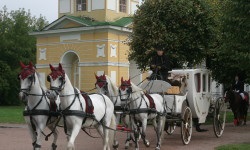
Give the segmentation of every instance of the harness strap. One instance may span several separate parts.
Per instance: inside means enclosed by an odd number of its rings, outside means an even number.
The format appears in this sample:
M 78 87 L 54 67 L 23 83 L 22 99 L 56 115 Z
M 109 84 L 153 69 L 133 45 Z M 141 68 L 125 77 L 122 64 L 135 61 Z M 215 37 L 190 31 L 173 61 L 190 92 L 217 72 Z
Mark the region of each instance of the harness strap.
M 23 111 L 23 116 L 29 116 L 40 115 L 44 115 L 49 116 L 50 115 L 50 111 L 48 110 L 27 110 Z
M 129 110 L 129 114 L 135 114 L 146 113 L 150 114 L 151 113 L 157 113 L 156 109 L 152 108 L 141 108 L 139 109 L 131 109 Z

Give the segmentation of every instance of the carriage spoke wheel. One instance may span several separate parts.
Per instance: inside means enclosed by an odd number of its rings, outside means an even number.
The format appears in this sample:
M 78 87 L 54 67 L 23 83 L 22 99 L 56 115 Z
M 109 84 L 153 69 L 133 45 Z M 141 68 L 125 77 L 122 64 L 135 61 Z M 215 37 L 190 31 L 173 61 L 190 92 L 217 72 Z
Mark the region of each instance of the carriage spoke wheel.
M 218 98 L 216 101 L 215 105 L 214 114 L 213 126 L 214 130 L 215 136 L 219 138 L 220 137 L 222 136 L 224 129 L 225 125 L 226 113 L 226 106 L 223 98 Z
M 176 127 L 176 122 L 168 122 L 166 123 L 167 129 L 166 131 L 168 135 L 170 135 L 175 131 Z
M 187 106 L 185 106 L 182 113 L 181 131 L 181 135 L 183 144 L 185 145 L 189 144 L 190 140 L 191 140 L 192 130 L 192 116 L 191 109 Z

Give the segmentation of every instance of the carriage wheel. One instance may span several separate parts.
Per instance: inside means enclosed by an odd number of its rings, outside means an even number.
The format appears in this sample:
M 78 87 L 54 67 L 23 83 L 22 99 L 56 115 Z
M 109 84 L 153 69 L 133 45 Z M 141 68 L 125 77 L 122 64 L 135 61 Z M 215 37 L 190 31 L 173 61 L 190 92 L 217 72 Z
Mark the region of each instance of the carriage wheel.
M 170 135 L 175 131 L 176 127 L 176 122 L 166 122 L 167 130 L 166 131 L 168 135 Z
M 191 109 L 187 106 L 185 106 L 182 113 L 181 131 L 181 135 L 183 144 L 185 145 L 189 144 L 190 140 L 191 140 L 192 130 L 192 114 Z
M 216 101 L 215 105 L 214 114 L 213 126 L 214 130 L 215 136 L 219 138 L 220 137 L 222 136 L 224 129 L 225 125 L 226 113 L 226 106 L 224 100 L 222 98 L 218 98 Z

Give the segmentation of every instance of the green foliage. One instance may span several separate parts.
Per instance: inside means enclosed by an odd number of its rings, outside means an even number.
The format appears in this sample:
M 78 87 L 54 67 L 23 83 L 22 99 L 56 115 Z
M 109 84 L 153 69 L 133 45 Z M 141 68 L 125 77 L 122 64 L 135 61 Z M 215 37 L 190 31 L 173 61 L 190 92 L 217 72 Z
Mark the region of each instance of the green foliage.
M 0 70 L 1 74 L 0 79 L 0 105 L 16 105 L 20 103 L 17 97 L 19 90 L 19 86 L 20 86 L 18 82 L 17 77 L 19 70 L 19 62 L 22 61 L 26 63 L 31 62 L 29 61 L 35 62 L 36 54 L 36 41 L 35 37 L 30 36 L 29 33 L 34 30 L 39 30 L 43 28 L 47 24 L 46 20 L 42 17 L 36 19 L 35 17 L 31 17 L 31 14 L 23 9 L 21 9 L 14 11 L 8 12 L 6 6 L 2 10 L 0 9 L 0 41 Z
M 202 0 L 146 0 L 138 9 L 135 14 L 133 20 L 134 22 L 133 27 L 133 31 L 129 39 L 130 51 L 129 55 L 129 59 L 135 60 L 141 70 L 145 69 L 148 65 L 148 62 L 152 56 L 154 52 L 156 46 L 164 47 L 167 49 L 165 50 L 171 57 L 173 62 L 175 62 L 174 67 L 180 67 L 185 62 L 189 62 L 189 64 L 197 64 L 206 58 L 209 52 L 209 48 L 214 45 L 214 43 L 217 37 L 214 31 L 215 21 L 212 15 L 212 9 L 211 5 Z
M 246 80 L 247 83 L 250 83 L 250 55 L 249 51 L 250 45 L 249 41 L 250 37 L 250 11 L 249 13 L 250 7 L 250 3 L 246 0 L 226 0 L 221 8 L 222 14 L 220 17 L 221 23 L 221 38 L 219 46 L 214 50 L 212 54 L 213 58 L 211 62 L 211 68 L 214 78 L 221 83 L 228 85 L 234 81 L 234 76 L 239 73 L 241 74 L 242 78 Z

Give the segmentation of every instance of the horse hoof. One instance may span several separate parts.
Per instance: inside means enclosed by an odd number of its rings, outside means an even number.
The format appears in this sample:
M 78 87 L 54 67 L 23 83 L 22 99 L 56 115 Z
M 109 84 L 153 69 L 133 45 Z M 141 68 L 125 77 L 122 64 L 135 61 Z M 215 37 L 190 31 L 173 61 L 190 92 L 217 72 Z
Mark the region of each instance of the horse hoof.
M 156 147 L 155 150 L 160 150 L 160 147 Z
M 146 147 L 149 147 L 150 145 L 151 144 L 147 141 L 144 143 Z
M 118 149 L 119 145 L 120 144 L 116 141 L 117 142 L 113 145 L 113 149 Z
M 52 146 L 52 150 L 56 150 L 57 146 L 57 145 L 53 143 Z

